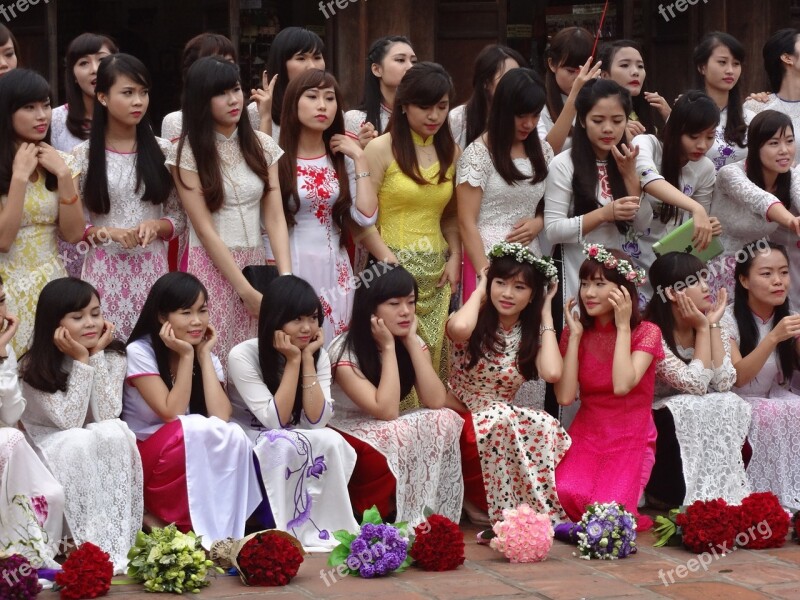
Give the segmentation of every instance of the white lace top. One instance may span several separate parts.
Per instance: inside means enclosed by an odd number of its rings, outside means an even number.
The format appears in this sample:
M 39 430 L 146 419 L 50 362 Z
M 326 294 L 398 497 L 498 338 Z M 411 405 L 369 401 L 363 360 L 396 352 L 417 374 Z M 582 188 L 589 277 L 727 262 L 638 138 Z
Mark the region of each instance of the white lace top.
M 168 114 L 162 119 L 161 137 L 173 142 L 178 140 L 182 131 L 182 111 L 178 110 Z M 259 130 L 260 126 L 260 117 L 255 101 L 247 106 L 247 114 L 250 122 L 254 130 Z M 275 137 L 277 140 L 277 133 L 273 131 Z
M 17 363 L 15 354 L 10 344 L 6 346 L 7 358 L 0 363 L 0 427 L 5 426 L 15 426 L 25 408 L 26 404 L 25 400 L 22 395 L 17 372 Z
M 85 141 L 73 135 L 67 127 L 68 105 L 64 104 L 52 110 L 51 129 L 51 145 L 60 151 L 69 153 L 78 145 Z
M 800 130 L 800 101 L 789 101 L 781 99 L 775 94 L 770 94 L 767 102 L 763 103 L 754 99 L 748 100 L 744 105 L 745 110 L 757 114 L 765 110 L 775 110 L 785 114 L 791 118 L 796 136 Z M 796 154 L 795 161 L 795 165 L 799 162 Z
M 214 228 L 227 247 L 232 250 L 258 248 L 263 246 L 261 234 L 261 202 L 265 192 L 265 183 L 256 173 L 251 170 L 245 161 L 239 145 L 238 132 L 234 132 L 228 139 L 216 132 L 216 145 L 220 157 L 224 183 L 224 201 L 222 207 L 211 215 Z M 166 161 L 167 165 L 176 166 L 189 171 L 197 172 L 197 165 L 190 146 L 185 143 L 179 165 L 177 153 L 178 144 L 173 144 Z M 256 130 L 257 136 L 263 148 L 266 161 L 270 166 L 282 156 L 283 152 L 272 138 L 266 134 Z M 190 247 L 201 247 L 202 245 L 190 221 Z
M 484 251 L 488 253 L 492 246 L 504 239 L 520 219 L 534 217 L 539 204 L 544 196 L 545 180 L 532 185 L 527 180 L 509 184 L 501 177 L 494 166 L 490 152 L 480 137 L 466 148 L 458 162 L 456 178 L 456 186 L 466 182 L 473 187 L 482 189 L 483 193 L 478 220 L 478 229 L 484 244 Z M 533 177 L 533 166 L 528 158 L 516 158 L 513 163 L 521 173 L 527 177 Z M 546 163 L 550 164 L 554 156 L 552 149 L 548 142 L 542 141 L 542 148 Z M 528 247 L 539 256 L 542 252 L 539 240 L 535 238 Z
M 743 386 L 734 388 L 735 393 L 743 397 L 769 397 L 772 389 L 778 387 L 788 387 L 779 383 L 782 377 L 776 350 L 771 353 L 759 372 L 750 382 Z M 727 328 L 732 338 L 736 341 L 737 345 L 742 344 L 737 322 L 733 313 L 733 305 L 728 305 L 722 322 Z M 773 329 L 774 315 L 765 321 L 753 314 L 759 334 L 757 344 Z
M 362 110 L 355 109 L 344 112 L 345 132 L 357 138 L 361 126 L 366 122 L 366 112 Z M 380 133 L 386 132 L 387 126 L 392 113 L 392 110 L 381 103 L 380 110 Z
M 466 104 L 463 104 L 456 107 L 449 112 L 448 117 L 449 124 L 453 138 L 460 148 L 464 151 L 466 144 L 466 131 L 467 127 L 466 114 Z

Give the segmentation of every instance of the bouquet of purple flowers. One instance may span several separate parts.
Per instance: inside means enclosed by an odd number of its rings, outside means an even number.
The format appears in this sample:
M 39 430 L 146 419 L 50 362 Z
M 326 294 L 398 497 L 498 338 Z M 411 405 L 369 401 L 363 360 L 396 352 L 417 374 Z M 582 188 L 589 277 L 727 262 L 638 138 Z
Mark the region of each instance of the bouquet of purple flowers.
M 588 506 L 578 525 L 580 529 L 577 534 L 578 540 L 578 547 L 582 558 L 616 559 L 625 557 L 636 552 L 636 518 L 622 506 L 615 502 L 609 503 L 595 503 Z

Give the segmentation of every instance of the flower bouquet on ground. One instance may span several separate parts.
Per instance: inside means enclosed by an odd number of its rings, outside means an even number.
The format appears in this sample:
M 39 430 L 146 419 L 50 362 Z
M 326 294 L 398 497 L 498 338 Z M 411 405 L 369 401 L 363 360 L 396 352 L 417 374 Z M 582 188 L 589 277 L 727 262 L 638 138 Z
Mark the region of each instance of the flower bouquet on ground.
M 90 542 L 84 542 L 77 549 L 70 553 L 67 559 L 62 566 L 62 570 L 56 573 L 55 581 L 60 591 L 60 600 L 78 600 L 95 598 L 106 595 L 110 588 L 114 570 L 113 564 L 109 559 L 109 554 Z
M 191 531 L 185 534 L 179 531 L 175 524 L 162 528 L 154 527 L 149 535 L 141 531 L 137 535 L 135 544 L 128 553 L 129 564 L 127 575 L 136 582 L 143 583 L 147 592 L 170 592 L 174 593 L 195 592 L 210 584 L 206 577 L 210 569 L 221 573 L 225 571 L 214 566 L 211 560 L 207 559 L 205 551 L 202 547 L 198 536 Z
M 771 492 L 760 492 L 749 495 L 738 508 L 738 516 L 736 544 L 746 549 L 778 548 L 783 546 L 789 531 L 791 518 L 781 505 L 777 496 Z
M 584 559 L 617 559 L 624 558 L 637 551 L 636 541 L 636 518 L 621 505 L 615 502 L 610 503 L 595 503 L 588 506 L 579 523 L 577 534 L 580 557 Z
M 462 532 L 458 525 L 445 516 L 437 514 L 426 515 L 426 520 L 414 529 L 415 536 L 410 553 L 416 564 L 426 571 L 440 571 L 453 570 L 465 562 L 464 552 L 465 546 Z
M 299 540 L 285 532 L 277 530 L 266 530 L 251 534 L 240 540 L 236 541 L 231 538 L 215 542 L 210 549 L 210 558 L 223 568 L 232 566 L 236 568 L 243 583 L 249 586 L 286 586 L 297 573 L 305 553 Z
M 495 535 L 490 542 L 490 547 L 501 552 L 513 563 L 523 563 L 538 562 L 544 560 L 552 546 L 554 533 L 552 525 L 547 515 L 536 513 L 526 502 L 515 509 L 503 509 L 503 520 L 495 523 L 493 529 Z
M 339 574 L 343 576 L 347 574 L 367 578 L 377 577 L 403 571 L 414 561 L 408 551 L 412 544 L 406 523 L 384 524 L 377 508 L 373 507 L 364 512 L 361 526 L 358 532 L 352 533 L 342 530 L 336 531 L 333 537 L 341 543 L 332 550 L 328 562 L 329 566 L 336 567 Z
M 0 553 L 0 599 L 29 600 L 37 597 L 42 588 L 39 582 L 36 569 L 32 566 L 27 558 L 19 554 L 7 556 Z

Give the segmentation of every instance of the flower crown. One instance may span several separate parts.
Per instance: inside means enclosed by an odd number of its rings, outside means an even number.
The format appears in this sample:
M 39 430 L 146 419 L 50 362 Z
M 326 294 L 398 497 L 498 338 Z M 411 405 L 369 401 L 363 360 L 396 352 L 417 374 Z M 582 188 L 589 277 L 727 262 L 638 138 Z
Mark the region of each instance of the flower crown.
M 494 245 L 489 252 L 487 256 L 490 258 L 499 258 L 507 256 L 511 256 L 519 263 L 526 262 L 532 265 L 549 280 L 554 282 L 558 280 L 558 272 L 552 258 L 547 256 L 542 257 L 538 257 L 525 246 L 517 242 L 508 242 L 504 241 Z
M 628 281 L 633 283 L 637 286 L 641 286 L 646 280 L 644 269 L 633 267 L 630 261 L 623 259 L 619 259 L 614 256 L 600 244 L 583 244 L 583 251 L 587 257 L 600 263 L 607 269 L 614 269 L 624 277 Z

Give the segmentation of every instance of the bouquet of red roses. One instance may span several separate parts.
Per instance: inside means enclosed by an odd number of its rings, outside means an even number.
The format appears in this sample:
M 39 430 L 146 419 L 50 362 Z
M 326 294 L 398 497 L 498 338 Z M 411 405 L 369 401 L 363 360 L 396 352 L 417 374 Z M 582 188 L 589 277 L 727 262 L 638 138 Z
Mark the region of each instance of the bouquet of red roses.
M 297 573 L 305 553 L 300 542 L 288 533 L 277 530 L 265 530 L 247 536 L 241 540 L 235 541 L 231 538 L 213 543 L 210 558 L 223 567 L 232 566 L 236 568 L 243 583 L 249 586 L 286 586 Z
M 109 554 L 90 542 L 85 542 L 72 552 L 62 566 L 62 570 L 56 574 L 55 581 L 60 590 L 60 596 L 62 600 L 76 600 L 96 598 L 107 594 L 110 588 L 114 568 L 109 558 Z
M 738 517 L 736 507 L 728 505 L 722 498 L 708 501 L 696 501 L 676 516 L 676 524 L 681 527 L 684 547 L 698 554 L 711 550 L 717 550 L 724 553 L 733 549 L 737 533 Z
M 457 524 L 446 517 L 438 514 L 430 514 L 425 521 L 417 526 L 414 531 L 416 537 L 410 551 L 411 556 L 419 567 L 427 571 L 441 571 L 452 570 L 463 564 L 465 559 L 464 552 L 465 547 L 463 535 Z

